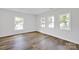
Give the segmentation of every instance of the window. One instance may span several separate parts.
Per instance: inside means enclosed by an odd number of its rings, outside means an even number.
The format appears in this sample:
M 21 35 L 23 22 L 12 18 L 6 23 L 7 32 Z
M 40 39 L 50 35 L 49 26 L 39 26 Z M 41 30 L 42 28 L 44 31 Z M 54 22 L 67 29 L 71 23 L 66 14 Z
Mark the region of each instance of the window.
M 41 25 L 39 25 L 43 28 L 45 28 L 45 17 L 43 15 L 41 18 Z
M 66 30 L 70 30 L 70 14 L 63 14 L 65 15 L 61 15 L 60 18 L 60 29 Z
M 49 19 L 49 23 L 48 27 L 50 28 L 54 28 L 54 16 L 50 17 L 49 18 L 48 21 Z
M 20 17 L 15 17 L 15 30 L 23 30 L 24 19 Z

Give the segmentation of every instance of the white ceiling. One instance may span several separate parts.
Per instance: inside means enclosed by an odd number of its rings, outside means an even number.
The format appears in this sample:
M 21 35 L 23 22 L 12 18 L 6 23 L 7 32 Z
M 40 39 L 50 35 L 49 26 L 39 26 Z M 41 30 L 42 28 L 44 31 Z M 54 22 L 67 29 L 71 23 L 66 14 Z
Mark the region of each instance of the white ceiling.
M 25 13 L 29 14 L 36 15 L 46 12 L 50 10 L 50 8 L 5 8 L 5 9 L 13 11 Z

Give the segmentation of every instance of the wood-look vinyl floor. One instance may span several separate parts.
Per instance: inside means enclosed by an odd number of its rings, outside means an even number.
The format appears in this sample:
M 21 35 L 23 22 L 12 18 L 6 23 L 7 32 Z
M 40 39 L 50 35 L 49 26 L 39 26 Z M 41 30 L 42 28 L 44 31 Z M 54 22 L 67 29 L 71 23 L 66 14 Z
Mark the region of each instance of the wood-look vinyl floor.
M 75 49 L 73 50 L 78 49 L 78 45 L 74 44 L 76 45 L 72 44 L 70 45 L 69 43 L 70 46 L 65 45 L 65 42 L 64 41 L 51 36 L 47 35 L 37 32 L 32 32 L 30 33 L 29 33 L 17 35 L 6 37 L 0 38 L 0 50 L 64 50 Z

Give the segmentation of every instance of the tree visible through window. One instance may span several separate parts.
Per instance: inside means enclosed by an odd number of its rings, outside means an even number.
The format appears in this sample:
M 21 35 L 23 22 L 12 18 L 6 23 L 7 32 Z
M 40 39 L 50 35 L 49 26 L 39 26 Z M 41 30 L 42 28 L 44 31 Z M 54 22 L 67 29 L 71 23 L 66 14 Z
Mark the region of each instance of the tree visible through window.
M 60 18 L 60 29 L 69 30 L 70 28 L 70 14 L 63 14 L 65 15 L 61 15 Z
M 15 30 L 23 30 L 24 19 L 20 17 L 15 17 Z
M 49 23 L 48 27 L 50 28 L 54 28 L 54 16 L 50 17 L 49 18 L 48 21 L 49 19 Z

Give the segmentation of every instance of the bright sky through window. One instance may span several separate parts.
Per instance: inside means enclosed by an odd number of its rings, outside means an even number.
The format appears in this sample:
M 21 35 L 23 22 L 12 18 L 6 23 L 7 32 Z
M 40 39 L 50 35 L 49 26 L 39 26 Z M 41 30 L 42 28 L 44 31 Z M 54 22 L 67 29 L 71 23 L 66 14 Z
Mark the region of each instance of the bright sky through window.
M 41 25 L 39 25 L 43 28 L 45 28 L 45 18 L 46 17 L 42 16 L 40 22 L 41 20 Z
M 15 30 L 23 30 L 24 19 L 20 17 L 15 17 Z
M 49 27 L 50 28 L 54 28 L 54 16 L 52 16 L 48 18 L 49 22 L 48 28 Z

